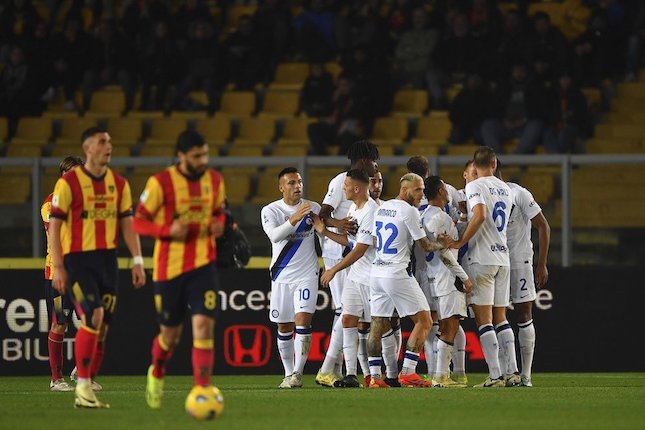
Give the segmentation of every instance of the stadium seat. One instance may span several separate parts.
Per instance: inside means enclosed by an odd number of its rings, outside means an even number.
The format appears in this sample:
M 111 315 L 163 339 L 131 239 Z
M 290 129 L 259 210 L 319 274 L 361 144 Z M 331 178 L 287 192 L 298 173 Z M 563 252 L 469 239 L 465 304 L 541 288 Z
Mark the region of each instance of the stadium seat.
M 332 61 L 330 62 L 325 63 L 324 68 L 325 70 L 331 74 L 334 81 L 335 82 L 338 78 L 342 72 L 342 68 L 338 62 Z
M 220 148 L 225 145 L 230 137 L 231 131 L 230 119 L 226 116 L 216 115 L 213 117 L 200 119 L 195 122 L 195 130 L 202 134 L 207 141 L 209 145 Z
M 200 119 L 204 119 L 208 117 L 208 111 L 172 111 L 169 116 L 171 118 L 178 118 L 183 119 L 187 121 L 196 121 Z
M 16 142 L 15 139 L 9 144 L 6 154 L 9 157 L 40 157 L 42 154 L 44 145 L 36 141 L 20 141 Z
M 447 115 L 437 114 L 433 112 L 432 116 L 420 118 L 417 127 L 415 137 L 411 139 L 411 144 L 416 145 L 436 146 L 445 144 L 449 137 L 452 129 L 452 125 Z
M 464 188 L 465 184 L 463 177 L 464 165 L 458 166 L 444 166 L 440 168 L 438 174 L 442 179 L 446 183 L 453 185 L 455 188 L 460 189 Z
M 85 113 L 85 117 L 92 118 L 97 118 L 121 116 L 125 110 L 125 93 L 119 88 L 115 90 L 106 90 L 104 89 L 93 92 L 91 97 L 89 109 Z
M 142 136 L 142 122 L 139 118 L 125 117 L 119 118 L 111 118 L 106 122 L 107 129 L 113 141 L 113 145 L 117 145 L 122 141 L 131 142 L 135 142 L 140 140 Z
M 258 5 L 250 5 L 232 4 L 228 10 L 227 17 L 227 32 L 231 33 L 236 30 L 239 18 L 243 15 L 254 15 L 257 9 Z M 223 33 L 226 34 L 226 32 Z
M 285 121 L 281 136 L 280 141 L 288 142 L 295 141 L 299 142 L 306 141 L 308 146 L 309 137 L 308 134 L 308 126 L 317 121 L 309 118 L 297 117 L 299 118 L 290 118 Z
M 301 90 L 305 80 L 309 74 L 309 65 L 306 63 L 282 63 L 277 66 L 274 80 L 270 83 L 269 88 L 273 90 Z
M 13 173 L 8 173 L 2 172 L 0 175 L 0 204 L 20 204 L 28 202 L 31 192 L 31 175 L 25 174 L 20 175 Z
M 595 138 L 586 141 L 586 153 L 595 154 L 617 154 L 640 153 L 645 153 L 645 141 L 631 138 Z
M 405 145 L 402 149 L 404 155 L 411 156 L 417 155 L 430 156 L 434 156 L 439 155 L 440 147 L 446 142 L 438 140 L 430 140 L 424 141 L 416 140 L 414 144 Z
M 234 141 L 234 146 L 252 146 L 265 145 L 269 144 L 276 134 L 275 120 L 268 118 L 244 118 L 240 120 L 239 132 Z
M 263 205 L 282 197 L 278 189 L 277 173 L 282 169 L 272 168 L 268 168 L 258 176 L 257 189 L 254 195 L 251 199 L 252 203 L 260 205 Z
M 602 97 L 601 91 L 597 88 L 582 88 L 581 91 L 585 97 L 589 110 L 594 111 L 598 111 L 601 105 Z
M 50 118 L 30 117 L 24 117 L 19 120 L 15 135 L 12 139 L 12 145 L 15 145 L 27 142 L 31 144 L 38 144 L 43 145 L 49 142 L 52 135 L 52 122 Z
M 424 90 L 403 89 L 396 92 L 394 96 L 391 116 L 398 116 L 408 118 L 417 118 L 423 115 L 428 110 L 428 93 Z
M 149 137 L 147 137 L 145 146 L 175 146 L 178 135 L 187 129 L 187 124 L 185 119 L 179 118 L 160 118 L 152 121 Z
M 257 145 L 248 146 L 250 145 L 245 145 L 241 146 L 233 145 L 228 151 L 227 156 L 237 156 L 244 157 L 248 156 L 259 157 L 263 155 L 264 146 Z
M 8 121 L 6 117 L 0 117 L 0 144 L 6 142 L 8 138 Z
M 306 156 L 308 152 L 308 145 L 299 145 L 279 144 L 278 146 L 274 147 L 272 151 L 272 155 L 279 156 Z
M 375 119 L 372 135 L 372 139 L 376 141 L 381 140 L 395 140 L 402 141 L 406 139 L 408 134 L 408 122 L 405 118 L 385 117 L 381 117 Z
M 146 121 L 162 118 L 164 117 L 164 111 L 144 111 L 132 110 L 127 113 L 126 118 L 132 118 L 141 120 Z
M 223 94 L 217 114 L 223 114 L 235 117 L 247 117 L 252 115 L 256 109 L 256 96 L 254 92 L 226 92 Z
M 636 140 L 645 137 L 645 125 L 641 124 L 623 124 L 617 125 L 604 123 L 596 125 L 594 134 L 596 138 L 603 138 L 610 139 L 614 138 L 625 139 L 632 139 Z
M 281 119 L 293 117 L 298 112 L 300 95 L 298 92 L 288 91 L 268 91 L 265 96 L 262 109 L 259 113 L 259 118 L 264 118 Z
M 533 195 L 535 199 L 541 206 L 549 203 L 554 194 L 555 188 L 555 181 L 553 175 L 549 174 L 541 174 L 531 173 L 523 175 L 519 181 L 520 185 L 528 189 Z
M 458 145 L 450 145 L 447 149 L 447 155 L 461 155 L 472 156 L 479 147 L 478 145 L 472 144 L 462 144 Z
M 398 195 L 400 188 L 400 178 L 408 172 L 406 167 L 400 167 L 386 171 L 382 172 L 384 183 L 383 192 L 382 194 L 383 198 L 387 199 L 396 197 Z
M 171 157 L 175 156 L 175 150 L 174 145 L 150 145 L 146 143 L 141 150 L 140 155 L 142 156 L 146 156 Z
M 63 118 L 60 122 L 60 132 L 56 139 L 57 143 L 62 143 L 66 145 L 70 144 L 75 144 L 80 151 L 81 142 L 80 140 L 83 132 L 89 128 L 97 126 L 97 122 L 95 118 L 80 118 L 76 117 L 74 118 Z
M 238 204 L 246 201 L 250 192 L 250 185 L 251 181 L 249 176 L 241 173 L 235 173 L 223 172 L 227 202 L 233 204 Z

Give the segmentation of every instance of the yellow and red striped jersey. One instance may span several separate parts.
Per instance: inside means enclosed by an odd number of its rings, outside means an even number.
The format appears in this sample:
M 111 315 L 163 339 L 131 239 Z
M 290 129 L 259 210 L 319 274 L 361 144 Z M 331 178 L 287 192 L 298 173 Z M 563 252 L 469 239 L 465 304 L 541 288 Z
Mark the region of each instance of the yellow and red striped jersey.
M 49 218 L 51 210 L 51 206 L 52 194 L 49 194 L 43 203 L 41 207 L 41 218 L 42 218 L 46 234 L 47 252 L 45 263 L 45 279 L 49 280 L 53 279 L 53 268 L 51 264 L 51 260 L 49 238 Z
M 112 249 L 117 248 L 119 229 L 119 218 L 132 215 L 132 200 L 130 187 L 126 179 L 109 169 L 102 177 L 95 177 L 82 166 L 78 166 L 68 172 L 57 181 L 52 195 L 50 216 L 62 219 L 65 228 L 61 230 L 61 242 L 64 255 L 71 253 L 97 250 Z
M 176 166 L 172 166 L 149 178 L 138 205 L 135 226 L 138 218 L 149 220 L 156 226 L 168 229 L 176 218 L 188 225 L 188 233 L 185 239 L 181 241 L 158 235 L 155 243 L 153 259 L 154 260 L 153 281 L 163 281 L 172 279 L 182 274 L 208 264 L 216 259 L 216 245 L 214 236 L 209 231 L 209 226 L 215 218 L 219 217 L 225 200 L 225 191 L 223 178 L 219 172 L 209 168 L 202 176 L 191 178 L 186 176 Z

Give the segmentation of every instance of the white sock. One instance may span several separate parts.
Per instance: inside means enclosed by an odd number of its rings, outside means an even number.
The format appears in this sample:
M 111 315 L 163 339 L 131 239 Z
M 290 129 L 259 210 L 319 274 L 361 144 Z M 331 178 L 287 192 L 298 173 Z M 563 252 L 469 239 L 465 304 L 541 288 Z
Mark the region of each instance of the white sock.
M 310 350 L 312 338 L 312 330 L 311 326 L 296 326 L 296 332 L 294 344 L 295 359 L 294 372 L 303 373 L 304 367 L 308 357 Z
M 431 378 L 435 370 L 436 366 L 436 337 L 439 327 L 438 323 L 433 323 L 428 335 L 424 343 L 424 350 L 425 358 L 427 366 L 427 375 Z
M 396 354 L 397 360 L 400 355 L 402 346 L 402 337 L 401 328 L 400 324 L 392 328 L 393 332 L 393 335 L 396 341 Z
M 454 346 L 452 351 L 452 355 L 453 373 L 459 376 L 465 376 L 465 357 L 466 337 L 463 329 L 460 325 L 454 340 Z
M 333 370 L 336 375 L 342 375 L 343 363 L 343 359 L 342 348 L 343 340 L 341 337 L 340 341 L 340 353 L 337 355 Z M 342 332 L 342 321 L 341 323 L 342 308 L 336 308 L 335 311 L 334 324 L 334 328 Z
M 438 359 L 437 357 L 438 353 L 438 343 L 439 337 L 441 334 L 437 329 L 437 333 L 432 341 L 432 364 L 431 373 L 429 374 L 430 378 L 436 372 Z
M 398 349 L 395 336 L 393 330 L 389 330 L 381 337 L 382 349 L 382 353 L 383 359 L 385 363 L 386 369 L 386 378 L 398 378 L 398 355 L 397 351 Z
M 339 357 L 343 358 L 341 355 L 343 344 L 343 331 L 341 319 L 337 319 L 332 331 L 330 341 L 323 364 L 320 371 L 326 374 L 335 371 L 336 364 Z
M 293 331 L 289 332 L 282 332 L 278 331 L 277 342 L 279 352 L 286 376 L 290 376 L 293 372 L 294 366 L 294 346 Z
M 369 357 L 368 359 L 369 363 L 369 367 L 371 376 L 378 379 L 381 379 L 381 371 L 382 361 L 381 357 Z
M 486 324 L 479 327 L 479 335 L 482 348 L 489 370 L 489 375 L 492 380 L 501 377 L 501 373 L 499 359 L 499 347 L 497 337 L 494 328 L 492 324 Z
M 441 339 L 438 339 L 437 344 L 437 356 L 436 369 L 433 378 L 439 379 L 444 377 L 448 377 L 450 372 L 450 362 L 451 354 L 453 350 L 453 345 Z
M 531 372 L 535 346 L 536 336 L 533 320 L 532 319 L 523 323 L 518 323 L 518 338 L 520 349 L 522 368 L 522 375 L 531 378 Z
M 369 330 L 358 330 L 358 360 L 362 370 L 363 375 L 366 376 L 370 375 L 369 364 L 368 360 L 367 347 L 367 341 L 369 334 Z
M 347 374 L 357 376 L 357 366 L 358 344 L 358 330 L 357 326 L 352 328 L 343 328 L 343 352 Z
M 404 375 L 416 373 L 416 368 L 418 363 L 419 355 L 421 354 L 408 350 L 406 350 L 405 354 L 401 373 Z
M 510 375 L 518 372 L 515 345 L 515 336 L 511 326 L 507 321 L 503 321 L 495 327 L 499 344 L 500 352 L 500 363 L 504 374 Z

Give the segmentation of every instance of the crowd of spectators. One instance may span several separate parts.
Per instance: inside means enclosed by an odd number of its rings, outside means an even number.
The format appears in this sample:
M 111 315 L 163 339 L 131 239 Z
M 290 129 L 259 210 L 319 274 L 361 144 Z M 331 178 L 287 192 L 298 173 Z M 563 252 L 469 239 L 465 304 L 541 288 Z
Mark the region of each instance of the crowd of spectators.
M 302 90 L 301 110 L 322 120 L 310 129 L 313 153 L 324 153 L 329 144 L 338 144 L 341 149 L 358 136 L 368 135 L 374 118 L 389 113 L 394 92 L 401 88 L 427 89 L 430 110 L 449 110 L 453 128 L 450 140 L 455 145 L 472 139 L 498 149 L 507 138 L 519 137 L 518 153 L 532 152 L 542 143 L 549 152 L 569 151 L 577 137 L 589 135 L 592 123 L 581 87 L 602 88 L 606 105 L 615 83 L 637 79 L 645 24 L 645 3 L 637 0 L 562 0 L 583 10 L 583 25 L 564 34 L 543 11 L 528 17 L 529 1 L 516 1 L 517 7 L 501 10 L 495 0 L 261 0 L 257 1 L 195 0 L 74 0 L 61 18 L 61 0 L 47 0 L 49 21 L 38 14 L 32 0 L 8 0 L 0 6 L 0 115 L 15 117 L 40 114 L 57 89 L 63 88 L 66 110 L 87 110 L 93 91 L 107 84 L 121 85 L 126 96 L 126 109 L 132 109 L 137 89 L 141 89 L 141 110 L 188 110 L 197 108 L 188 95 L 194 90 L 206 91 L 209 106 L 198 106 L 214 111 L 224 89 L 251 90 L 272 81 L 277 63 L 288 62 L 309 62 L 311 73 Z M 258 5 L 254 13 L 240 16 L 230 29 L 227 12 L 236 4 Z M 323 66 L 330 61 L 339 63 L 343 71 L 335 80 Z M 452 99 L 447 90 L 461 84 L 462 88 Z M 80 89 L 84 93 L 80 107 L 74 93 Z

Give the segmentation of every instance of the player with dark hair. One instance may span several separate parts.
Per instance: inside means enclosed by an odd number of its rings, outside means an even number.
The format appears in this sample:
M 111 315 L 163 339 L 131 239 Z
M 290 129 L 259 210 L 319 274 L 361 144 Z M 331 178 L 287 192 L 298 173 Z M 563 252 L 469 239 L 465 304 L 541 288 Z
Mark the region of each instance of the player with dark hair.
M 91 379 L 98 372 L 104 355 L 105 337 L 115 309 L 118 295 L 118 267 L 116 253 L 118 234 L 120 230 L 133 257 L 132 278 L 135 289 L 143 286 L 145 281 L 139 236 L 132 230 L 132 200 L 128 181 L 108 167 L 111 158 L 112 142 L 109 133 L 98 127 L 91 127 L 82 133 L 81 140 L 86 159 L 85 164 L 70 171 L 57 181 L 52 197 L 50 220 L 50 243 L 51 261 L 54 268 L 52 286 L 62 294 L 67 293 L 80 316 L 82 322 L 75 339 L 75 355 L 78 378 L 75 390 L 75 406 L 87 408 L 106 408 L 110 406 L 99 401 L 91 388 Z
M 73 391 L 74 388 L 65 382 L 62 369 L 64 360 L 63 355 L 63 342 L 65 333 L 73 315 L 73 307 L 66 295 L 62 295 L 56 290 L 52 288 L 53 269 L 51 263 L 49 236 L 49 223 L 51 208 L 52 195 L 50 192 L 41 207 L 41 214 L 47 238 L 47 255 L 45 261 L 45 277 L 46 283 L 45 288 L 48 314 L 51 325 L 48 337 L 48 343 L 49 361 L 51 373 L 50 391 Z M 75 156 L 68 156 L 59 163 L 59 172 L 61 177 L 74 167 L 83 165 L 82 159 Z
M 333 323 L 330 343 L 322 366 L 316 377 L 316 383 L 325 386 L 333 387 L 334 382 L 342 377 L 342 325 L 340 321 L 342 288 L 345 282 L 346 270 L 339 271 L 329 285 L 335 309 L 335 315 Z M 324 198 L 321 206 L 320 217 L 325 225 L 332 228 L 333 232 L 340 234 L 356 234 L 356 223 L 346 216 L 352 202 L 345 197 L 343 190 L 343 184 L 348 172 L 344 171 L 340 173 L 330 181 L 327 193 Z M 351 164 L 349 170 L 356 169 L 364 170 L 368 177 L 373 177 L 374 173 L 378 170 L 376 162 L 379 158 L 378 147 L 367 140 L 360 140 L 353 143 L 348 150 L 347 156 Z M 322 241 L 322 255 L 326 270 L 332 267 L 341 261 L 346 250 L 343 246 L 325 237 Z
M 270 271 L 271 281 L 271 291 L 269 320 L 277 324 L 277 344 L 285 375 L 278 387 L 283 389 L 300 388 L 303 384 L 303 372 L 310 350 L 312 338 L 311 321 L 316 308 L 319 268 L 315 245 L 315 234 L 313 216 L 319 213 L 320 207 L 317 203 L 304 199 L 302 195 L 303 182 L 297 168 L 289 167 L 282 170 L 278 175 L 279 190 L 283 197 L 261 208 L 261 218 L 262 226 L 272 245 L 272 257 Z
M 383 187 L 383 177 L 381 171 L 376 171 L 372 177 L 370 177 L 369 193 L 371 198 L 380 206 L 383 202 L 381 198 Z
M 186 130 L 177 137 L 176 148 L 178 163 L 150 177 L 140 197 L 135 216 L 134 227 L 139 234 L 155 238 L 153 263 L 154 298 L 161 332 L 153 339 L 151 353 L 152 361 L 147 374 L 146 401 L 150 408 L 157 409 L 161 407 L 166 365 L 180 339 L 186 313 L 190 312 L 193 338 L 192 359 L 194 386 L 210 386 L 214 356 L 214 331 L 217 308 L 218 277 L 216 265 L 216 248 L 215 239 L 223 234 L 225 221 L 223 208 L 226 197 L 223 176 L 208 166 L 209 156 L 208 144 L 202 136 L 194 130 Z

